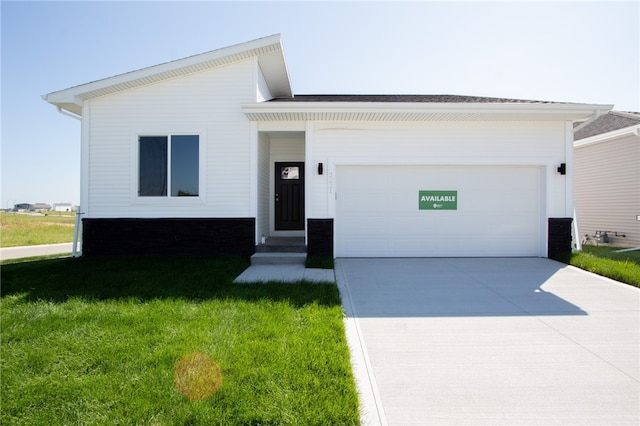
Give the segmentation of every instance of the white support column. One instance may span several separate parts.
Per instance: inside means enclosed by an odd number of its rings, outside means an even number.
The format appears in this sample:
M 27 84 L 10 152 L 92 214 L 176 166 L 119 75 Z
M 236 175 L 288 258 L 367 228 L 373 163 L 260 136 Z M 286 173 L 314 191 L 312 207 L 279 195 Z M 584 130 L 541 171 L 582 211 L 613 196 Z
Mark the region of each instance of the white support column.
M 250 147 L 249 154 L 250 158 L 249 165 L 250 186 L 249 193 L 249 216 L 255 218 L 255 243 L 257 244 L 260 237 L 258 234 L 258 202 L 259 204 L 258 193 L 259 178 L 258 169 L 258 127 L 256 122 L 250 122 Z
M 573 124 L 572 122 L 565 122 L 565 158 L 566 166 L 565 185 L 565 217 L 572 217 L 574 210 L 574 160 L 573 162 L 574 154 L 574 149 L 573 145 L 574 141 Z
M 580 251 L 582 249 L 581 244 L 580 235 L 579 235 L 574 196 L 574 131 L 572 122 L 565 122 L 565 159 L 566 163 L 565 188 L 566 193 L 565 210 L 566 217 L 570 217 L 573 218 L 572 229 L 572 236 L 574 240 L 571 246 Z
M 312 203 L 313 197 L 314 179 L 316 178 L 317 166 L 316 161 L 312 147 L 313 145 L 313 136 L 312 125 L 309 121 L 305 123 L 304 142 L 305 168 L 305 215 L 304 234 L 305 242 L 309 242 L 307 219 L 315 216 Z

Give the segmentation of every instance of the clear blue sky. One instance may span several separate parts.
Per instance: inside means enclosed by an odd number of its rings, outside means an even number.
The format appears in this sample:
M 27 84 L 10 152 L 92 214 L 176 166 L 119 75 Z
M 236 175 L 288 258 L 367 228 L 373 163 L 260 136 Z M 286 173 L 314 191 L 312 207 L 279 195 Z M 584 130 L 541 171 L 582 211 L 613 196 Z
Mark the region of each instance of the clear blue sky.
M 79 202 L 80 122 L 57 113 L 55 108 L 42 100 L 41 95 L 107 77 L 281 32 L 294 94 L 455 94 L 616 105 L 615 110 L 640 111 L 640 9 L 638 1 L 570 2 L 326 2 L 59 2 L 1 1 L 2 104 L 2 208 L 21 202 Z

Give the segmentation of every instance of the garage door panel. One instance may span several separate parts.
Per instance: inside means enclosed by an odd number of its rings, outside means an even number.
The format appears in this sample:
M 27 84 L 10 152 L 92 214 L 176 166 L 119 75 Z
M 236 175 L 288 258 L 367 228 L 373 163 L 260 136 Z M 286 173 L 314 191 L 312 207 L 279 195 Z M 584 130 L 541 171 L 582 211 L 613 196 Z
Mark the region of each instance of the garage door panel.
M 336 174 L 337 197 L 336 206 L 336 256 L 378 256 L 382 257 L 417 256 L 539 256 L 542 220 L 541 167 L 493 166 L 338 166 Z M 458 195 L 457 210 L 418 210 L 418 194 L 419 190 L 456 190 Z
M 474 252 L 474 247 L 467 244 L 471 241 L 467 238 L 457 237 L 449 237 L 437 240 L 436 245 L 439 256 L 450 257 L 454 257 L 461 256 L 458 254 L 464 252 L 466 256 L 480 255 Z
M 387 226 L 388 232 L 392 232 L 395 236 L 404 235 L 409 236 L 413 239 L 416 234 L 416 227 L 434 232 L 436 225 L 436 221 L 425 218 L 418 218 L 406 216 L 395 218 L 387 220 Z M 428 232 L 424 232 L 425 235 L 428 235 Z
M 484 238 L 477 240 L 470 238 L 449 238 L 449 239 L 438 241 L 436 248 L 438 255 L 444 257 L 470 257 L 521 256 L 532 256 L 531 251 L 535 248 L 528 246 L 527 240 L 522 239 L 510 240 L 506 240 L 502 238 Z M 481 240 L 481 244 L 476 243 Z
M 393 241 L 390 247 L 390 252 L 395 253 L 394 257 L 435 257 L 437 254 L 437 249 L 425 242 L 416 241 L 411 239 L 398 239 Z
M 378 235 L 378 238 L 380 238 L 381 232 L 372 232 L 372 230 L 386 230 L 388 222 L 387 218 L 382 217 L 375 217 L 373 218 L 367 218 L 367 221 L 362 220 L 358 220 L 358 218 L 351 218 L 348 234 L 352 236 L 358 236 L 358 239 L 368 236 L 370 237 Z
M 529 216 L 515 215 L 510 217 L 496 216 L 489 211 L 485 214 L 479 212 L 456 220 L 452 232 L 459 231 L 466 233 L 483 235 L 488 236 L 494 234 L 500 234 L 506 237 L 511 233 L 524 233 L 529 234 L 535 229 L 530 225 L 538 219 Z

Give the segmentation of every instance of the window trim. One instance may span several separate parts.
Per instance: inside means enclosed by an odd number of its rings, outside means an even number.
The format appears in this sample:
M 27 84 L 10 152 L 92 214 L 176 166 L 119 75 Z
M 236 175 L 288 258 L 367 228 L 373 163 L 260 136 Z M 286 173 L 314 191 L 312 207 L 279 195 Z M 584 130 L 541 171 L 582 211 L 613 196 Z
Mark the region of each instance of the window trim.
M 160 131 L 157 129 L 149 131 L 143 130 L 138 130 L 131 133 L 131 172 L 130 177 L 131 199 L 132 204 L 155 205 L 175 205 L 204 204 L 206 201 L 206 135 L 204 131 L 200 130 L 186 129 L 188 130 L 175 129 L 164 131 Z M 168 184 L 166 196 L 139 196 L 139 175 L 140 171 L 139 166 L 140 157 L 139 140 L 140 137 L 168 137 L 167 174 L 167 180 Z M 182 135 L 198 136 L 198 166 L 199 170 L 198 185 L 198 196 L 171 196 L 171 136 L 184 136 Z

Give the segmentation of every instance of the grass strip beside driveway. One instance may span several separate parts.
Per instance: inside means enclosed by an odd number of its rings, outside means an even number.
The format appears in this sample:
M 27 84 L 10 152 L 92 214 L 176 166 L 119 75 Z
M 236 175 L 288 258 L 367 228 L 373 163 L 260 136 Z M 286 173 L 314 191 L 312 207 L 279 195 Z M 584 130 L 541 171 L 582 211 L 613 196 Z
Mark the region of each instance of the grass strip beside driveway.
M 3 265 L 1 372 L 2 424 L 44 425 L 49 424 L 225 424 L 358 424 L 358 403 L 344 330 L 339 294 L 335 284 L 279 283 L 238 285 L 231 280 L 248 265 L 241 259 L 82 258 L 46 260 Z M 193 353 L 204 354 L 221 367 L 223 384 L 213 395 L 201 400 L 190 400 L 176 389 L 176 365 Z
M 606 246 L 583 246 L 583 251 L 572 254 L 565 259 L 560 260 L 573 266 L 634 286 L 640 287 L 640 251 L 616 252 L 621 248 Z

